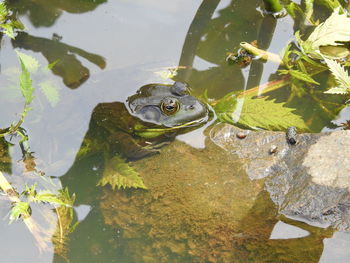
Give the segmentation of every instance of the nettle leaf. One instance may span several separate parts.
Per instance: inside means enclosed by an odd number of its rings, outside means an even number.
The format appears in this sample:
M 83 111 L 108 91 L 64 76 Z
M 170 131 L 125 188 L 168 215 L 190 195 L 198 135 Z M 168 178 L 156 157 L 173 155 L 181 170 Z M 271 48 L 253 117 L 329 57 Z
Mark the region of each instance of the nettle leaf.
M 344 44 L 340 42 L 346 42 L 350 41 L 350 18 L 345 14 L 339 14 L 340 10 L 339 8 L 336 8 L 330 17 L 324 22 L 317 26 L 305 42 L 301 40 L 298 34 L 295 35 L 296 39 L 302 47 L 305 52 L 317 58 L 321 58 L 318 53 L 321 46 L 338 46 Z
M 317 84 L 318 86 L 319 83 L 315 81 L 312 77 L 307 74 L 297 70 L 289 70 L 289 74 L 293 77 L 300 80 L 314 84 Z
M 218 101 L 213 107 L 218 119 L 222 122 L 231 123 L 231 124 L 235 123 L 233 116 L 235 109 L 236 111 L 237 102 L 237 98 L 236 93 L 229 93 Z
M 324 59 L 331 72 L 334 76 L 339 86 L 339 87 L 332 88 L 325 92 L 325 93 L 334 94 L 345 94 L 350 92 L 350 77 L 348 73 L 345 69 L 346 68 L 336 61 L 331 59 L 328 59 L 324 57 Z
M 116 187 L 117 189 L 124 188 L 137 188 L 148 189 L 144 184 L 142 179 L 136 171 L 126 163 L 124 159 L 118 156 L 116 156 L 109 160 L 106 164 L 103 175 L 102 179 L 98 183 L 98 185 L 103 186 L 110 184 L 114 190 Z
M 48 190 L 44 190 L 40 191 L 34 196 L 32 200 L 35 202 L 44 202 L 52 204 L 63 205 L 67 205 L 66 203 L 61 200 L 57 194 L 55 194 Z
M 36 73 L 38 71 L 39 67 L 39 63 L 36 59 L 31 56 L 18 51 L 16 51 L 17 54 L 21 61 L 24 65 L 27 70 L 31 73 Z
M 315 81 L 312 77 L 305 73 L 301 71 L 297 70 L 290 69 L 288 70 L 278 70 L 279 74 L 281 75 L 285 75 L 289 74 L 290 75 L 294 78 L 300 80 L 314 84 L 316 84 L 318 85 L 319 83 Z M 302 69 L 306 71 L 306 69 L 304 68 Z M 300 64 L 302 64 L 301 62 Z
M 277 103 L 273 100 L 268 100 L 265 98 L 261 98 L 253 99 L 249 97 L 244 98 L 244 103 L 241 111 L 238 111 L 234 108 L 227 108 L 226 113 L 224 118 L 219 118 L 221 121 L 233 124 L 237 124 L 254 129 L 259 128 L 270 130 L 284 130 L 290 126 L 294 126 L 301 130 L 306 130 L 308 129 L 303 120 L 300 116 L 293 113 L 293 111 L 296 109 L 284 107 L 284 103 Z
M 324 92 L 324 93 L 329 94 L 340 94 L 342 95 L 347 94 L 349 93 L 349 89 L 345 87 L 333 87 L 335 88 L 330 88 L 330 89 Z
M 4 2 L 1 2 L 0 5 L 0 23 L 2 23 L 5 19 L 8 14 L 8 11 L 6 6 Z
M 10 222 L 12 222 L 20 218 L 21 217 L 27 218 L 30 214 L 30 208 L 29 203 L 20 201 L 21 202 L 15 202 L 14 201 L 13 206 L 10 212 Z
M 40 83 L 39 84 L 41 90 L 44 95 L 49 102 L 52 107 L 55 107 L 58 103 L 60 100 L 60 92 L 59 94 L 60 87 L 55 84 L 52 80 L 47 80 Z
M 30 104 L 34 98 L 33 95 L 34 90 L 32 86 L 32 81 L 30 77 L 30 74 L 25 64 L 22 59 L 22 55 L 17 52 L 18 54 L 21 65 L 22 73 L 21 71 L 20 80 L 20 85 L 22 94 L 25 99 L 26 104 Z

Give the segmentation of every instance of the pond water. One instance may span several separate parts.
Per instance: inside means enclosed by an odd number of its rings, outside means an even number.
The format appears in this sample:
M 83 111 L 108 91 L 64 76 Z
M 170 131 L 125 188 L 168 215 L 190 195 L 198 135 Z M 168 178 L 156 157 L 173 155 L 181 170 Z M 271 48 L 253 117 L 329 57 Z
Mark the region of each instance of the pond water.
M 77 195 L 73 215 L 80 223 L 70 235 L 64 253 L 54 254 L 54 244 L 45 251 L 39 251 L 31 235 L 22 222 L 8 223 L 9 203 L 2 208 L 0 249 L 2 262 L 221 262 L 348 262 L 350 239 L 347 233 L 333 232 L 321 225 L 313 225 L 282 217 L 264 190 L 263 181 L 250 181 L 243 172 L 236 172 L 232 180 L 235 161 L 209 143 L 203 128 L 188 134 L 183 134 L 169 147 L 156 156 L 140 160 L 134 164 L 150 187 L 150 191 L 138 190 L 112 190 L 108 187 L 96 187 L 96 180 L 103 172 L 100 155 L 96 155 L 76 164 L 76 155 L 86 134 L 93 109 L 100 103 L 120 101 L 124 102 L 142 86 L 151 83 L 174 83 L 171 79 L 163 78 L 168 68 L 182 66 L 174 80 L 188 82 L 195 96 L 202 96 L 205 91 L 210 99 L 218 99 L 232 91 L 244 91 L 277 78 L 276 72 L 279 66 L 271 62 L 261 63 L 254 61 L 251 66 L 241 68 L 226 61 L 227 53 L 238 49 L 240 42 L 249 42 L 258 39 L 261 47 L 278 54 L 293 37 L 297 24 L 288 16 L 276 20 L 271 17 L 263 17 L 261 1 L 195 0 L 150 1 L 104 0 L 15 0 L 7 3 L 25 26 L 26 30 L 18 34 L 15 40 L 3 36 L 1 44 L 0 106 L 1 114 L 0 119 L 1 127 L 8 127 L 22 110 L 23 104 L 19 93 L 11 87 L 14 73 L 20 71 L 15 49 L 35 57 L 42 66 L 60 60 L 52 71 L 35 75 L 33 79 L 34 83 L 47 82 L 55 86 L 60 98 L 52 104 L 44 96 L 42 87 L 36 87 L 34 104 L 23 126 L 28 133 L 30 148 L 40 169 Z M 319 89 L 297 93 L 289 86 L 268 94 L 277 101 L 284 102 L 303 118 L 312 132 L 336 129 L 336 125 L 350 118 L 350 110 L 342 110 L 342 98 L 322 94 L 326 87 L 327 75 L 315 77 L 321 84 Z M 11 150 L 12 173 L 20 173 L 21 150 L 17 147 Z M 221 183 L 226 186 L 220 188 L 215 186 Z

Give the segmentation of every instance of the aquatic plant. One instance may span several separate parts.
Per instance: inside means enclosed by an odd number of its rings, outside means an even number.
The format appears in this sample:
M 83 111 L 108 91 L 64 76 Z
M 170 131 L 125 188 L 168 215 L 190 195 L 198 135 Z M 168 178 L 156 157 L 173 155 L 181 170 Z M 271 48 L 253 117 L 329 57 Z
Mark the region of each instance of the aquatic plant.
M 24 29 L 24 27 L 22 23 L 18 20 L 11 17 L 10 14 L 9 10 L 7 8 L 5 3 L 4 2 L 0 2 L 0 28 L 3 30 L 0 30 L 0 32 L 4 34 L 13 39 L 15 38 L 15 34 L 16 30 L 20 30 Z
M 9 221 L 12 222 L 21 219 L 36 240 L 39 250 L 44 250 L 48 249 L 48 243 L 51 239 L 50 233 L 53 233 L 52 241 L 56 246 L 57 253 L 63 253 L 67 236 L 74 228 L 72 225 L 73 216 L 72 207 L 75 199 L 75 195 L 69 195 L 68 189 L 63 189 L 58 185 L 52 182 L 51 178 L 45 175 L 43 171 L 37 169 L 34 154 L 30 151 L 29 140 L 26 130 L 22 126 L 22 125 L 31 108 L 34 97 L 34 89 L 31 74 L 35 74 L 39 70 L 40 66 L 37 60 L 30 56 L 17 51 L 17 55 L 20 63 L 21 71 L 18 77 L 21 95 L 24 99 L 24 105 L 23 110 L 18 121 L 12 123 L 9 127 L 0 129 L 0 150 L 1 154 L 0 159 L 1 166 L 0 175 L 0 188 L 11 203 L 11 208 L 9 214 Z M 29 173 L 31 178 L 35 178 L 33 184 L 26 184 L 27 178 L 22 175 L 15 186 L 8 181 L 6 174 L 11 174 L 11 158 L 9 153 L 10 147 L 16 147 L 10 141 L 15 137 L 19 138 L 19 146 L 22 152 L 22 162 L 24 166 L 23 175 Z M 43 217 L 48 217 L 46 221 L 52 230 L 50 231 L 31 217 L 32 211 L 32 204 L 38 204 L 40 208 L 39 210 Z M 52 91 L 53 89 L 42 81 L 42 91 L 53 107 L 59 100 L 58 94 Z M 57 231 L 55 231 L 56 227 L 55 222 L 50 216 L 51 210 L 46 210 L 45 206 L 49 204 L 54 209 L 57 220 Z M 4 18 L 7 14 L 5 7 L 1 2 L 0 7 L 0 14 L 1 22 L 4 23 Z M 3 32 L 13 38 L 13 30 L 0 25 L 0 27 L 8 29 Z M 49 68 L 55 66 L 49 64 Z
M 350 23 L 350 18 L 344 13 L 339 5 L 335 5 L 338 6 L 333 11 L 329 18 L 317 25 L 306 40 L 301 40 L 300 30 L 295 33 L 296 46 L 294 43 L 289 43 L 283 51 L 281 56 L 268 52 L 248 43 L 244 42 L 240 45 L 246 52 L 260 59 L 271 61 L 280 65 L 278 72 L 282 78 L 240 93 L 229 94 L 219 100 L 212 102 L 220 121 L 232 123 L 252 128 L 277 129 L 284 129 L 287 127 L 282 123 L 296 123 L 292 126 L 298 126 L 305 130 L 306 126 L 303 122 L 300 116 L 293 116 L 292 109 L 284 107 L 277 107 L 272 100 L 260 100 L 254 96 L 259 96 L 288 85 L 291 87 L 292 92 L 300 96 L 306 92 L 303 89 L 303 85 L 313 86 L 321 84 L 313 78 L 318 73 L 328 70 L 333 74 L 337 86 L 331 87 L 323 93 L 330 94 L 341 94 L 345 95 L 350 94 L 350 77 L 345 68 L 350 65 L 348 58 L 350 54 L 348 46 L 350 39 L 350 31 L 348 26 Z M 307 1 L 305 15 L 309 21 L 313 21 L 312 17 L 313 13 L 313 1 Z M 299 6 L 294 6 L 287 9 L 292 16 L 295 15 L 294 11 L 303 12 Z M 256 112 L 257 118 L 250 118 L 252 112 Z M 274 122 L 270 117 L 266 117 L 274 115 L 277 117 Z M 271 102 L 269 106 L 267 106 L 267 102 Z M 238 99 L 241 98 L 240 105 Z

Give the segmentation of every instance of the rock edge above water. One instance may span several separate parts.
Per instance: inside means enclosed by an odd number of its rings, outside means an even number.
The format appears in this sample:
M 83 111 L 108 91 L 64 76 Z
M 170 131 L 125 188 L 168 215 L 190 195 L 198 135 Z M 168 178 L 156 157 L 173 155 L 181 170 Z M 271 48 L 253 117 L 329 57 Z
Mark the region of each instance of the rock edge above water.
M 248 175 L 252 179 L 266 178 L 266 188 L 269 192 L 273 201 L 279 206 L 280 212 L 288 216 L 295 216 L 308 221 L 328 224 L 340 230 L 350 230 L 350 139 L 350 131 L 343 130 L 326 133 L 308 134 L 298 134 L 296 145 L 288 144 L 285 132 L 259 131 L 247 131 L 228 124 L 218 124 L 211 129 L 210 137 L 213 142 L 230 153 L 235 154 L 244 161 L 245 169 Z M 240 138 L 242 133 L 247 133 L 245 138 Z

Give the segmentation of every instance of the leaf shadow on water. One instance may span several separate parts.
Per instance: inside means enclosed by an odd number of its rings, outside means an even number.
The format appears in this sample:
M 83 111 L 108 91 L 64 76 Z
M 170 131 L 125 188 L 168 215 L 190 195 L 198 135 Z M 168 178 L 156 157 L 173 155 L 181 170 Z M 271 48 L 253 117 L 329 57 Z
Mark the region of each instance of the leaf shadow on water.
M 56 63 L 54 67 L 51 69 L 53 73 L 61 77 L 65 85 L 72 89 L 78 88 L 83 83 L 90 77 L 90 71 L 76 56 L 80 56 L 102 69 L 106 67 L 106 59 L 99 55 L 90 53 L 80 48 L 76 47 L 60 42 L 62 37 L 54 33 L 51 39 L 33 36 L 25 32 L 19 32 L 16 37 L 12 42 L 13 48 L 21 48 L 41 53 L 47 59 L 49 64 Z M 107 2 L 107 0 L 80 0 L 76 1 L 64 0 L 65 1 L 57 0 L 49 1 L 41 0 L 37 1 L 31 0 L 25 0 L 17 1 L 5 1 L 5 5 L 12 11 L 11 15 L 18 18 L 26 15 L 34 27 L 52 27 L 60 17 L 63 12 L 73 13 L 78 14 L 93 11 L 100 5 Z
M 48 60 L 49 64 L 56 63 L 51 70 L 55 74 L 61 77 L 66 86 L 73 89 L 77 88 L 89 78 L 90 74 L 89 69 L 82 64 L 77 58 L 76 55 L 80 56 L 101 68 L 104 69 L 106 65 L 105 59 L 101 56 L 87 52 L 82 49 L 60 42 L 56 40 L 32 36 L 24 32 L 20 32 L 14 40 L 11 41 L 14 48 L 22 48 L 27 50 L 31 50 L 35 52 L 40 52 Z
M 6 4 L 10 10 L 14 10 L 17 15 L 27 15 L 31 23 L 36 27 L 51 27 L 61 15 L 63 11 L 70 13 L 83 13 L 95 10 L 100 4 L 107 2 L 107 0 L 67 0 L 52 0 L 48 1 L 44 0 L 25 0 L 17 1 L 19 0 L 11 1 L 6 0 Z

